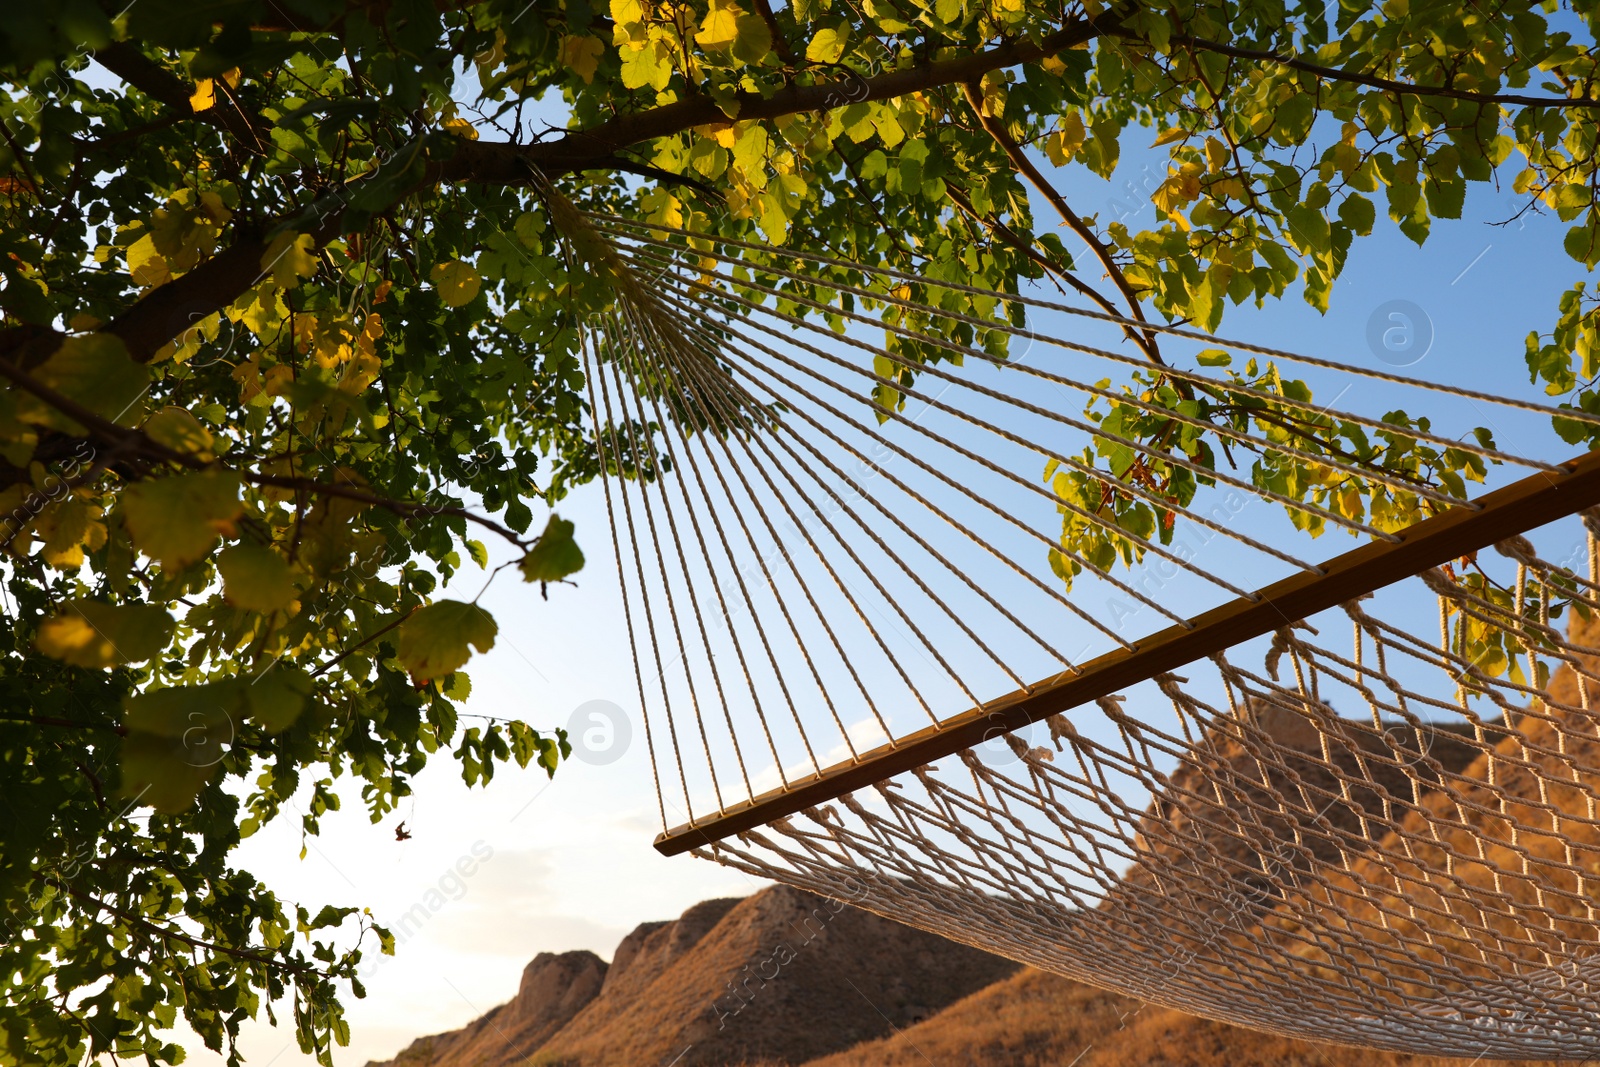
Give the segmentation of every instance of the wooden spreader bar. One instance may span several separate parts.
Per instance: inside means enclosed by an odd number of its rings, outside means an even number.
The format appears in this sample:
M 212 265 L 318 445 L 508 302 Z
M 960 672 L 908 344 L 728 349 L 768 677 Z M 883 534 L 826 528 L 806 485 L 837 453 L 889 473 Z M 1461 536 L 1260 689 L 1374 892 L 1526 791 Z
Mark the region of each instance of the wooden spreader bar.
M 1132 650 L 1118 649 L 1036 684 L 1030 692 L 1014 692 L 864 754 L 856 761 L 838 765 L 659 835 L 654 847 L 664 855 L 675 855 L 762 825 L 947 756 L 1053 715 L 1117 692 L 1444 563 L 1600 503 L 1600 454 L 1597 450 L 1561 465 L 1561 472 L 1540 472 L 1478 498 L 1472 507 L 1458 507 L 1403 530 L 1398 542 L 1373 541 L 1325 562 L 1321 574 L 1303 572 L 1261 588 L 1254 599 L 1238 598 L 1191 619 L 1189 628 L 1175 624 L 1137 642 Z

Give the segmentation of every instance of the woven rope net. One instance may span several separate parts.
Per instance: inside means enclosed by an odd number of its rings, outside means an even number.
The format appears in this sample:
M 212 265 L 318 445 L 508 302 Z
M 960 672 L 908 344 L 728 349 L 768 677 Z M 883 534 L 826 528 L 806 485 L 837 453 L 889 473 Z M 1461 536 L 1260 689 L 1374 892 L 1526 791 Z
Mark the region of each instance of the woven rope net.
M 608 477 L 606 490 L 664 831 L 660 845 L 834 897 L 1041 968 L 1197 1014 L 1279 1033 L 1403 1051 L 1519 1059 L 1600 1055 L 1600 614 L 1591 489 L 1570 483 L 1545 405 L 1236 343 L 1237 356 L 1296 362 L 1319 376 L 1315 406 L 1222 377 L 1215 354 L 1170 361 L 1163 380 L 1258 400 L 1266 417 L 1221 432 L 1256 468 L 1217 463 L 1187 506 L 1129 478 L 1114 491 L 1150 499 L 1166 529 L 1134 531 L 1059 487 L 1063 471 L 1094 477 L 1096 454 L 1132 464 L 1145 446 L 1085 412 L 1107 398 L 1148 396 L 1149 366 L 1114 348 L 1121 322 L 1046 301 L 992 294 L 815 257 L 805 260 L 695 235 L 586 218 L 631 295 L 592 322 L 590 391 Z M 1483 460 L 1487 487 L 1521 467 L 1541 507 L 1475 502 L 1440 482 L 1382 474 L 1316 444 L 1332 420 L 1386 432 L 1385 411 L 1428 413 L 1391 447 L 1461 448 Z M 1271 464 L 1314 454 L 1334 489 L 1347 477 L 1442 523 L 1479 516 L 1449 557 L 1382 580 L 1328 559 L 1355 545 L 1374 559 L 1421 541 L 1402 525 L 1346 515 L 1332 497 L 1275 491 Z M 1487 419 L 1539 455 L 1515 454 L 1456 430 Z M 1263 616 L 1289 586 L 1317 591 L 1316 611 Z M 1158 660 L 1169 639 L 1208 649 L 1177 664 Z M 1113 558 L 1074 550 L 1103 533 L 1119 547 Z M 1297 437 L 1268 432 L 1277 416 L 1299 420 Z M 1164 327 L 1173 343 L 1223 344 Z M 993 331 L 1022 342 L 991 356 Z M 1095 328 L 1112 339 L 1100 349 L 1080 340 Z M 1185 426 L 1183 408 L 1146 407 Z M 1114 669 L 1116 687 L 1081 698 Z

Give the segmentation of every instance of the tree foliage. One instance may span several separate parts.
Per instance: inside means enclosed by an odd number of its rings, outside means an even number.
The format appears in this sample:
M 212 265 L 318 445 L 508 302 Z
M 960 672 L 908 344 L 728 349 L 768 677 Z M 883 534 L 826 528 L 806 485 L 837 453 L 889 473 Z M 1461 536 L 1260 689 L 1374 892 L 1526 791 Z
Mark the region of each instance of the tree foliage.
M 496 622 L 477 604 L 433 599 L 440 583 L 501 539 L 527 582 L 559 582 L 583 565 L 571 524 L 547 512 L 601 469 L 584 397 L 582 324 L 619 297 L 561 215 L 567 201 L 656 223 L 815 251 L 1006 292 L 1043 278 L 1122 316 L 1151 368 L 1091 406 L 1102 432 L 1079 468 L 1046 472 L 1062 502 L 1108 516 L 1137 537 L 1170 536 L 1171 515 L 1148 498 L 1185 504 L 1241 429 L 1275 442 L 1248 459 L 1255 484 L 1386 529 L 1435 505 L 1396 480 L 1460 496 L 1485 470 L 1468 452 L 1426 444 L 1401 412 L 1382 433 L 1324 416 L 1306 388 L 1269 365 L 1228 369 L 1227 385 L 1199 387 L 1168 375 L 1150 315 L 1216 329 L 1229 306 L 1296 294 L 1324 310 L 1353 243 L 1387 218 L 1420 244 L 1434 220 L 1460 217 L 1468 187 L 1507 178 L 1526 209 L 1557 214 L 1576 273 L 1597 263 L 1595 3 L 1388 1 L 1380 5 L 1184 0 L 1170 6 L 985 0 L 437 0 L 62 0 L 0 14 L 1 375 L 0 498 L 9 610 L 0 624 L 0 779 L 13 813 L 0 855 L 6 989 L 0 1041 L 8 1060 L 66 1063 L 105 1053 L 179 1062 L 165 1031 L 180 1013 L 212 1048 L 229 1047 L 242 1021 L 290 996 L 302 1046 L 326 1061 L 348 1034 L 339 1003 L 362 952 L 393 945 L 362 911 L 291 907 L 228 861 L 232 848 L 302 794 L 307 834 L 353 778 L 374 821 L 393 809 L 430 755 L 444 748 L 474 783 L 508 759 L 553 771 L 566 743 L 516 722 L 461 729 L 466 664 L 495 641 Z M 1579 282 L 1526 345 L 1532 378 L 1593 413 L 1600 338 L 1596 295 Z M 1128 138 L 1152 138 L 1170 157 L 1148 226 L 1075 210 L 1051 183 L 1054 167 L 1110 175 Z M 891 329 L 922 324 L 870 277 L 833 267 L 813 286 L 761 275 L 768 253 L 748 252 L 746 268 L 793 299 L 880 315 L 890 351 L 914 365 L 945 354 Z M 1065 543 L 1103 566 L 1138 553 L 1066 511 Z M 915 298 L 983 320 L 1021 313 L 1006 304 L 918 285 Z M 537 98 L 564 101 L 571 127 L 530 136 L 523 112 Z M 1385 474 L 1366 480 L 1315 462 L 1321 453 Z M 1056 233 L 1059 222 L 1083 239 L 1088 261 L 1076 263 Z M 1004 334 L 975 329 L 955 340 L 1004 350 Z M 838 282 L 877 288 L 884 301 L 840 294 Z M 1593 443 L 1590 425 L 1558 425 L 1572 443 Z M 877 398 L 890 411 L 904 399 L 890 380 Z

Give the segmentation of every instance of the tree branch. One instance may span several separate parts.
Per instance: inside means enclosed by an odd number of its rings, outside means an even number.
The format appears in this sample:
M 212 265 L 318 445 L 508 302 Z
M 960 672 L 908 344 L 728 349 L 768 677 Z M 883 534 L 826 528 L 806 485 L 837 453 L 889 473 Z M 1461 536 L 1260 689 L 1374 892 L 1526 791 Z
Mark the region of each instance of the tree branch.
M 280 968 L 296 974 L 316 973 L 313 968 L 284 959 L 275 958 L 233 948 L 167 928 L 122 910 L 57 878 L 47 878 L 46 881 L 64 890 L 76 899 L 87 902 L 132 926 L 158 938 L 176 940 L 191 947 L 214 952 L 260 965 Z
M 1102 294 L 1037 250 L 1012 228 L 992 217 L 979 214 L 964 194 L 954 187 L 947 185 L 946 192 L 957 206 L 971 218 L 987 229 L 995 236 L 1024 255 L 1051 275 L 1065 282 L 1076 291 L 1112 315 L 1123 319 L 1121 309 Z M 1138 339 L 1129 330 L 1129 335 L 1137 344 Z
M 614 155 L 625 148 L 700 125 L 726 122 L 730 116 L 712 99 L 695 97 L 611 120 L 589 130 L 571 131 L 556 140 L 529 144 L 451 140 L 449 157 L 427 163 L 422 184 L 449 182 L 521 185 L 575 171 L 615 165 Z M 773 118 L 796 113 L 837 108 L 856 102 L 887 99 L 980 77 L 991 70 L 1032 62 L 1089 41 L 1117 23 L 1107 15 L 1075 22 L 1035 42 L 1013 41 L 980 53 L 918 64 L 867 78 L 852 74 L 852 80 L 783 88 L 768 99 L 753 93 L 738 93 L 734 99 L 740 120 Z M 248 233 L 196 269 L 148 293 L 104 328 L 123 340 L 135 361 L 148 362 L 173 338 L 233 302 L 264 275 L 260 263 L 267 246 L 259 233 Z M 187 109 L 187 87 L 134 50 L 122 67 L 152 87 L 144 90 L 164 100 L 182 90 Z M 320 244 L 343 233 L 344 202 L 342 195 L 310 231 Z M 216 122 L 209 108 L 195 117 Z M 178 85 L 157 86 L 157 76 Z
M 250 471 L 237 471 L 241 477 L 253 484 L 303 490 L 318 494 L 332 496 L 380 507 L 403 516 L 413 516 L 421 514 L 454 516 L 481 525 L 521 548 L 526 548 L 526 543 L 513 531 L 501 524 L 463 508 L 438 506 L 395 500 L 355 488 L 299 477 L 265 475 Z
M 796 62 L 796 58 L 783 31 L 778 24 L 769 0 L 752 0 L 756 11 L 768 28 L 775 52 L 785 63 L 792 64 Z
M 141 430 L 122 427 L 34 379 L 23 371 L 0 358 L 0 375 L 85 426 L 88 436 L 108 441 L 116 448 L 194 470 L 233 469 L 171 448 L 151 438 Z M 455 516 L 482 526 L 525 550 L 526 542 L 506 526 L 463 508 L 438 506 L 395 500 L 357 488 L 298 477 L 269 475 L 249 470 L 233 470 L 243 479 L 253 484 L 293 489 L 342 498 L 384 508 L 402 516 L 422 514 Z
M 1071 208 L 1031 161 L 1000 120 L 988 113 L 975 83 L 968 80 L 961 87 L 967 102 L 986 131 L 1007 156 L 1014 168 L 1026 178 L 1051 204 L 1066 223 L 1086 244 L 1101 262 L 1110 278 L 1127 303 L 1130 315 L 1142 323 L 1146 322 L 1137 294 L 1126 279 L 1110 250 L 1084 221 Z M 1124 332 L 1155 364 L 1164 365 L 1154 331 L 1147 328 L 1137 333 L 1130 327 L 1124 326 Z
M 109 71 L 147 95 L 173 109 L 180 115 L 193 117 L 229 134 L 253 152 L 264 151 L 263 136 L 269 125 L 259 118 L 245 113 L 230 96 L 226 103 L 219 102 L 202 111 L 195 111 L 190 101 L 194 88 L 147 57 L 132 42 L 114 42 L 96 50 L 93 57 Z
M 1324 66 L 1274 52 L 1239 47 L 1192 36 L 1173 34 L 1170 43 L 1238 58 L 1274 64 L 1331 80 L 1359 84 L 1405 95 L 1444 97 L 1485 104 L 1502 104 L 1535 107 L 1600 109 L 1600 99 L 1577 97 L 1544 97 L 1505 93 L 1485 93 L 1445 86 L 1430 86 L 1404 82 L 1365 73 Z M 1122 27 L 1108 25 L 1103 30 L 1108 35 L 1138 40 L 1138 35 Z
M 462 141 L 451 158 L 430 171 L 430 180 L 518 185 L 531 182 L 530 167 L 535 167 L 548 177 L 585 169 L 625 148 L 701 125 L 776 118 L 796 113 L 831 110 L 853 103 L 882 100 L 976 79 L 991 71 L 1036 61 L 1090 41 L 1118 25 L 1116 18 L 1107 15 L 1076 21 L 1036 41 L 1012 41 L 985 51 L 917 64 L 866 78 L 854 73 L 844 81 L 787 86 L 768 97 L 749 92 L 738 92 L 729 106 L 737 112 L 733 117 L 710 97 L 696 96 L 637 113 L 618 117 L 589 130 L 572 131 L 557 140 L 520 145 L 503 142 Z

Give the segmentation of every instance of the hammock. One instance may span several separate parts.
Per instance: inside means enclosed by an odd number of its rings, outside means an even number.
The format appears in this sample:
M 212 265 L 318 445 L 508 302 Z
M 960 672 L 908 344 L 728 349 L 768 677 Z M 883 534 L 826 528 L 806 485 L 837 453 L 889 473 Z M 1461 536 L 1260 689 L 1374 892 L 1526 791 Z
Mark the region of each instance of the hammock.
M 1592 709 L 1600 662 L 1599 512 L 1600 452 L 1563 462 L 1550 420 L 1600 421 L 1580 412 L 1130 320 L 1046 300 L 578 211 L 567 205 L 559 222 L 588 267 L 619 278 L 616 304 L 588 324 L 589 389 L 662 823 L 657 845 L 805 888 L 1052 972 L 1207 1017 L 1292 1036 L 1432 1055 L 1559 1058 L 1600 1055 L 1600 792 L 1600 719 Z M 1266 418 L 1205 430 L 1266 467 L 1268 478 L 1145 444 L 1085 410 L 1117 400 L 1194 429 L 1200 422 L 1141 387 L 1158 376 L 1177 390 L 1224 388 Z M 1317 437 L 1337 422 L 1476 457 L 1497 487 L 1469 500 L 1440 481 L 1372 469 Z M 1316 405 L 1226 377 L 1217 353 L 1148 360 L 1066 338 L 1126 329 L 1321 374 Z M 1432 513 L 1408 528 L 1272 487 L 1271 464 L 1301 459 Z M 1086 445 L 1126 467 L 1157 461 L 1204 482 L 1186 504 L 1161 485 L 1108 477 Z M 1143 531 L 1061 488 L 1063 475 L 1159 517 Z M 1538 442 L 1543 459 L 1432 428 L 1489 423 L 1500 441 Z M 1350 552 L 1311 544 L 1307 528 L 1357 534 Z M 1400 430 L 1378 413 L 1396 409 L 1433 416 Z M 1276 417 L 1294 420 L 1297 436 L 1269 433 Z

